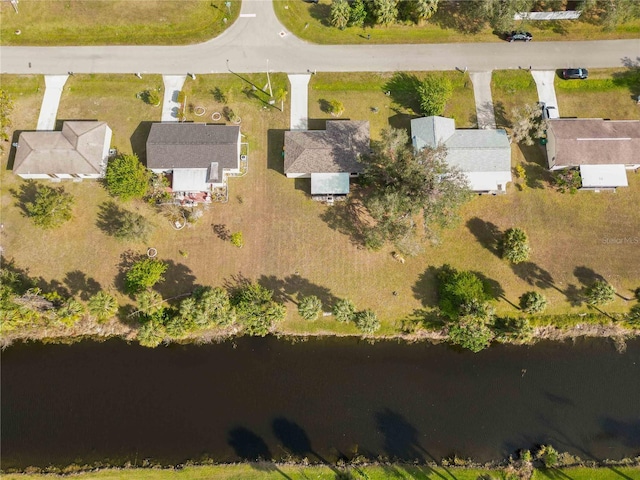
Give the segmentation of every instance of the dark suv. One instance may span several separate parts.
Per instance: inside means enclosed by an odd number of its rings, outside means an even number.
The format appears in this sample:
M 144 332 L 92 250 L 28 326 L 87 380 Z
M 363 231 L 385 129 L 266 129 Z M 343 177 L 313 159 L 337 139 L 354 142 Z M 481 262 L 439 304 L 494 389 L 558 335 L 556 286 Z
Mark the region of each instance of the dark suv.
M 562 77 L 565 79 L 587 79 L 588 77 L 588 73 L 587 69 L 579 68 L 575 69 L 564 69 L 562 72 Z
M 532 40 L 532 36 L 529 32 L 515 31 L 510 32 L 512 33 L 507 33 L 506 35 L 506 39 L 508 42 L 519 41 L 523 41 L 527 42 Z

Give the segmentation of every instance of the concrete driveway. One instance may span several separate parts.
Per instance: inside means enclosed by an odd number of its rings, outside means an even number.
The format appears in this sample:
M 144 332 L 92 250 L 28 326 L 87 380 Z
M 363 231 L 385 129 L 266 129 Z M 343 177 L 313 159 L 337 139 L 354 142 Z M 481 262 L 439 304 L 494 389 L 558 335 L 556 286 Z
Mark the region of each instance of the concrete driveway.
M 178 95 L 182 88 L 186 79 L 186 75 L 179 76 L 163 75 L 164 90 L 164 94 L 162 106 L 162 116 L 161 118 L 162 122 L 177 121 L 180 107 L 180 104 L 177 100 Z
M 556 107 L 548 109 L 549 118 L 559 118 L 560 116 L 554 85 L 556 74 L 555 70 L 548 71 L 532 71 L 531 73 L 535 81 L 539 99 L 540 102 L 544 102 L 547 107 Z
M 308 130 L 308 85 L 311 75 L 309 74 L 290 74 L 288 76 L 291 88 L 290 99 L 291 99 L 290 118 L 290 130 Z
M 478 128 L 485 129 L 496 129 L 495 115 L 491 89 L 491 83 L 492 71 L 486 72 L 470 72 L 470 78 L 473 85 L 476 108 Z
M 45 90 L 36 129 L 39 130 L 54 130 L 61 96 L 62 94 L 62 90 L 68 78 L 68 75 L 45 75 Z

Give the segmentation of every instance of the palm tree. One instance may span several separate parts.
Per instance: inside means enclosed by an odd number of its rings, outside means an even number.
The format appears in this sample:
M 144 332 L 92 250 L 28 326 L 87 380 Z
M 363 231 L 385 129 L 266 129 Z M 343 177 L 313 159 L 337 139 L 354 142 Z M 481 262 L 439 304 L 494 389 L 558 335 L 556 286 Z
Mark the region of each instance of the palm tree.
M 107 321 L 116 315 L 119 307 L 118 303 L 115 297 L 107 292 L 101 291 L 91 297 L 88 302 L 88 307 L 89 313 L 95 317 L 100 322 Z
M 322 308 L 322 304 L 320 300 L 317 296 L 311 295 L 302 298 L 298 306 L 298 312 L 302 318 L 309 321 L 313 321 L 317 319 L 320 312 Z
M 163 304 L 164 300 L 161 295 L 161 294 L 153 290 L 147 289 L 137 294 L 135 298 L 136 302 L 138 306 L 138 312 L 141 312 L 149 316 L 151 316 L 160 311 L 164 308 Z

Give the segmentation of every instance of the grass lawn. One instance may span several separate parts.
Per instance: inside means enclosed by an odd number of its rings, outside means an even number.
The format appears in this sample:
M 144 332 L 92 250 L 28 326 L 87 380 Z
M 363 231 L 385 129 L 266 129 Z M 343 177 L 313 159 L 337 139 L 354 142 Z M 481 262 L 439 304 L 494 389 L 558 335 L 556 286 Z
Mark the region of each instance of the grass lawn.
M 240 12 L 240 1 L 233 0 L 229 11 L 222 0 L 183 0 L 176 2 L 161 0 L 130 1 L 126 0 L 65 0 L 41 0 L 33 2 L 29 1 L 19 3 L 19 11 L 17 15 L 9 2 L 0 2 L 0 36 L 2 45 L 131 45 L 154 44 L 171 45 L 203 42 L 217 36 L 235 21 Z
M 561 117 L 605 118 L 623 120 L 640 120 L 640 107 L 637 103 L 638 95 L 640 95 L 640 66 L 633 69 L 589 69 L 589 79 L 583 80 L 563 80 L 557 76 L 555 84 Z
M 173 478 L 181 480 L 265 480 L 287 478 L 294 480 L 310 478 L 332 480 L 337 478 L 337 469 L 326 466 L 278 466 L 271 464 L 244 464 L 240 465 L 226 465 L 187 467 L 181 470 L 141 469 L 107 470 L 78 474 L 74 476 L 80 480 L 163 480 Z M 499 480 L 504 478 L 501 472 L 488 470 L 394 465 L 383 467 L 376 466 L 354 467 L 339 470 L 350 472 L 353 479 L 385 480 L 391 478 L 408 478 L 418 480 L 433 480 L 440 479 L 475 480 L 482 478 Z M 570 468 L 547 470 L 535 470 L 533 479 L 538 480 L 563 478 L 569 480 L 616 480 L 620 478 L 635 480 L 640 479 L 640 469 L 629 467 L 611 467 L 607 468 Z M 39 480 L 67 478 L 59 475 L 17 474 L 7 474 L 2 477 L 6 480 Z
M 3 245 L 6 257 L 42 280 L 43 285 L 78 290 L 78 278 L 92 279 L 103 288 L 119 288 L 118 271 L 122 253 L 129 250 L 141 255 L 149 245 L 157 248 L 160 258 L 170 263 L 166 281 L 157 287 L 166 298 L 190 291 L 194 284 L 229 285 L 241 278 L 255 279 L 276 292 L 276 297 L 288 302 L 289 314 L 278 330 L 288 333 L 356 333 L 355 326 L 340 324 L 328 317 L 309 323 L 296 314 L 297 295 L 318 295 L 327 311 L 337 298 L 351 298 L 358 308 L 372 308 L 382 320 L 381 335 L 397 333 L 405 316 L 436 301 L 433 268 L 448 262 L 458 268 L 475 270 L 492 280 L 500 313 L 518 314 L 513 306 L 524 291 L 541 288 L 550 300 L 550 314 L 578 313 L 588 311 L 576 302 L 577 291 L 599 274 L 605 277 L 627 298 L 640 283 L 640 251 L 635 244 L 607 244 L 607 239 L 636 237 L 639 231 L 640 175 L 629 174 L 630 186 L 613 194 L 560 194 L 545 186 L 540 147 L 514 148 L 514 162 L 524 162 L 530 172 L 524 192 L 511 187 L 508 196 L 477 196 L 462 210 L 462 223 L 455 229 L 444 232 L 438 245 L 426 245 L 425 252 L 401 265 L 391 257 L 391 246 L 379 252 L 368 252 L 350 235 L 348 220 L 340 217 L 341 210 L 314 202 L 309 199 L 309 180 L 285 178 L 282 172 L 283 135 L 289 120 L 288 101 L 283 112 L 263 104 L 269 98 L 258 91 L 268 83 L 265 75 L 238 76 L 228 75 L 201 75 L 185 84 L 188 121 L 211 121 L 211 114 L 229 107 L 242 119 L 241 131 L 249 145 L 249 174 L 229 180 L 229 203 L 213 203 L 195 227 L 177 231 L 148 205 L 134 202 L 124 206 L 148 216 L 157 227 L 147 243 L 120 242 L 106 235 L 96 224 L 97 215 L 108 196 L 98 182 L 62 183 L 78 199 L 74 219 L 59 230 L 41 231 L 24 218 L 8 190 L 17 188 L 22 181 L 6 171 L 2 172 Z M 149 77 L 76 75 L 70 78 L 63 95 L 58 118 L 95 118 L 108 121 L 115 133 L 114 144 L 123 151 L 131 151 L 131 143 L 144 160 L 143 148 L 150 121 L 160 119 L 160 109 L 148 106 L 134 96 L 137 92 L 156 85 L 156 79 Z M 413 112 L 402 95 L 383 93 L 391 77 L 386 74 L 317 74 L 311 79 L 309 101 L 312 128 L 331 117 L 320 110 L 320 99 L 343 101 L 346 110 L 342 118 L 369 119 L 374 140 L 387 125 L 406 127 Z M 2 77 L 3 84 L 17 93 L 14 127 L 35 126 L 42 89 L 42 77 Z M 495 254 L 495 233 L 513 226 L 522 227 L 528 233 L 533 251 L 531 261 L 514 269 Z M 473 104 L 472 90 L 464 76 L 458 74 L 455 93 L 449 108 L 458 113 L 462 126 L 472 126 Z M 494 81 L 494 99 L 505 102 L 521 95 L 520 84 L 529 96 L 531 87 L 518 72 L 511 79 Z M 223 225 L 231 232 L 242 231 L 246 245 L 240 250 L 218 237 L 212 226 Z M 274 92 L 288 87 L 284 74 L 271 76 Z M 620 298 L 606 310 L 625 311 L 629 305 Z M 195 115 L 198 106 L 207 110 L 201 118 Z
M 460 33 L 468 23 L 474 23 L 474 18 L 466 19 L 462 16 L 445 8 L 442 1 L 439 10 L 429 22 L 421 26 L 399 24 L 386 27 L 363 28 L 350 27 L 340 30 L 330 26 L 330 16 L 331 0 L 320 0 L 317 4 L 304 2 L 299 0 L 280 0 L 273 3 L 278 19 L 293 33 L 304 40 L 320 44 L 347 44 L 370 43 L 390 44 L 395 43 L 437 43 L 472 42 L 497 42 L 502 41 L 488 26 L 476 34 L 468 34 Z M 584 21 L 571 20 L 567 21 L 550 21 L 522 22 L 518 28 L 529 30 L 537 41 L 586 40 L 624 38 L 637 38 L 640 34 L 640 19 L 618 26 L 614 31 L 606 32 L 600 27 Z M 367 33 L 371 36 L 368 40 Z
M 513 110 L 519 108 L 524 104 L 537 103 L 538 97 L 535 82 L 532 76 L 528 70 L 500 70 L 492 72 L 492 79 L 491 88 L 497 127 L 500 128 L 510 127 L 513 120 Z

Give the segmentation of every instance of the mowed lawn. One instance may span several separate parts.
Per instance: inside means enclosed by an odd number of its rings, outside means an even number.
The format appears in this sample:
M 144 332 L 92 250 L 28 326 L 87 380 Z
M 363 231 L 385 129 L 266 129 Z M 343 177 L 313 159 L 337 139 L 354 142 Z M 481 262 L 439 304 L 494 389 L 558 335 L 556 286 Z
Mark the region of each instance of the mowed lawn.
M 336 478 L 335 467 L 323 466 L 304 466 L 261 464 L 243 464 L 239 465 L 225 465 L 186 467 L 180 470 L 166 469 L 129 469 L 117 470 L 109 469 L 78 474 L 73 477 L 79 480 L 163 480 L 167 479 L 190 480 L 264 480 L 287 478 L 294 480 L 310 479 L 331 480 Z M 503 475 L 501 471 L 489 470 L 424 466 L 391 465 L 389 466 L 362 466 L 348 469 L 355 479 L 364 478 L 375 480 L 385 480 L 391 478 L 409 478 L 417 480 L 454 479 L 460 480 L 502 479 Z M 569 480 L 616 480 L 622 478 L 640 480 L 640 469 L 631 467 L 584 468 L 584 467 L 534 471 L 533 480 L 563 478 Z M 6 480 L 40 480 L 66 478 L 62 476 L 35 474 L 7 474 L 2 477 Z
M 405 25 L 400 23 L 384 27 L 380 26 L 362 28 L 358 27 L 348 27 L 342 30 L 330 26 L 331 10 L 331 0 L 320 0 L 316 3 L 297 0 L 279 0 L 273 3 L 276 14 L 283 25 L 300 38 L 319 44 L 353 44 L 376 43 L 384 44 L 401 43 L 447 43 L 470 42 L 499 42 L 504 41 L 488 27 L 483 28 L 476 34 L 461 33 L 470 29 L 478 20 L 473 17 L 467 17 L 456 10 L 453 3 L 449 9 L 445 2 L 440 2 L 439 8 L 435 15 L 423 25 Z M 604 31 L 602 27 L 587 21 L 569 20 L 551 21 L 520 22 L 516 28 L 529 31 L 533 34 L 535 41 L 592 40 L 598 39 L 637 38 L 640 33 L 640 18 L 620 25 L 610 31 Z
M 4 231 L 2 239 L 6 257 L 50 284 L 64 283 L 70 272 L 80 272 L 106 288 L 119 288 L 117 277 L 121 254 L 127 250 L 142 255 L 150 245 L 158 249 L 158 257 L 170 263 L 166 282 L 157 287 L 167 297 L 187 292 L 196 284 L 228 286 L 243 278 L 257 280 L 275 291 L 278 298 L 288 302 L 289 314 L 278 330 L 290 333 L 325 332 L 356 333 L 354 326 L 342 325 L 327 317 L 309 324 L 299 318 L 295 309 L 299 295 L 319 295 L 327 311 L 337 298 L 350 297 L 359 308 L 372 308 L 383 320 L 382 334 L 398 333 L 403 318 L 420 308 L 435 306 L 436 298 L 432 268 L 448 262 L 458 268 L 475 270 L 493 282 L 499 312 L 517 314 L 513 305 L 524 291 L 540 287 L 550 299 L 549 313 L 584 312 L 587 307 L 571 303 L 579 289 L 598 275 L 605 277 L 627 298 L 640 283 L 640 248 L 629 241 L 640 236 L 637 207 L 640 203 L 640 175 L 629 173 L 630 186 L 614 194 L 582 192 L 573 195 L 556 193 L 541 180 L 532 178 L 523 192 L 512 186 L 507 196 L 476 196 L 463 210 L 459 227 L 442 233 L 439 244 L 426 246 L 424 253 L 401 264 L 391 257 L 392 246 L 375 253 L 365 249 L 339 226 L 326 220 L 334 210 L 309 199 L 309 180 L 287 179 L 283 174 L 282 140 L 289 121 L 288 99 L 282 112 L 262 102 L 270 97 L 259 92 L 267 83 L 266 74 L 239 77 L 231 74 L 187 79 L 184 89 L 187 99 L 187 120 L 210 121 L 212 113 L 231 108 L 241 119 L 241 131 L 249 145 L 249 172 L 243 177 L 229 180 L 229 203 L 213 203 L 195 227 L 177 231 L 149 206 L 137 201 L 124 206 L 147 215 L 157 227 L 147 243 L 119 242 L 103 233 L 95 224 L 100 205 L 109 198 L 98 182 L 62 183 L 77 199 L 74 219 L 59 230 L 43 232 L 22 216 L 9 191 L 22 181 L 3 171 L 2 200 Z M 107 120 L 115 132 L 115 144 L 123 151 L 131 151 L 131 140 L 143 159 L 146 122 L 159 119 L 160 111 L 136 98 L 135 92 L 154 85 L 152 78 L 140 80 L 132 76 L 76 77 L 71 78 L 62 97 L 59 118 L 94 118 Z M 385 95 L 386 76 L 371 74 L 364 88 L 365 74 L 336 78 L 342 87 L 332 90 L 330 77 L 319 73 L 311 79 L 309 99 L 311 124 L 319 125 L 331 116 L 320 110 L 320 99 L 343 101 L 346 110 L 341 118 L 370 121 L 374 140 L 389 125 L 406 127 L 410 112 L 394 102 L 394 95 Z M 533 251 L 530 263 L 515 269 L 495 255 L 495 233 L 516 226 L 526 229 Z M 30 90 L 17 100 L 16 120 L 34 126 L 38 111 L 18 108 L 23 105 L 35 106 L 43 94 Z M 514 148 L 514 162 L 525 161 L 541 167 L 544 157 L 538 146 L 527 149 Z M 218 237 L 212 226 L 223 225 L 231 232 L 242 231 L 245 243 L 241 250 Z M 472 98 L 455 106 L 469 119 L 473 108 Z M 283 75 L 271 75 L 274 92 L 288 85 Z M 607 310 L 624 312 L 629 305 L 620 298 Z M 16 85 L 24 79 L 3 77 L 7 85 Z
M 240 1 L 234 0 L 227 9 L 223 0 L 183 0 L 177 1 L 153 0 L 135 1 L 121 0 L 40 0 L 19 2 L 17 15 L 9 2 L 0 2 L 0 36 L 2 45 L 124 45 L 157 44 L 172 45 L 202 42 L 217 36 L 229 26 L 239 15 Z

